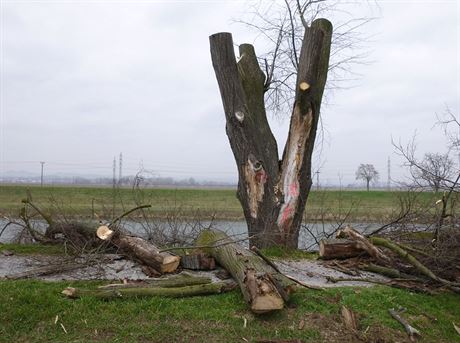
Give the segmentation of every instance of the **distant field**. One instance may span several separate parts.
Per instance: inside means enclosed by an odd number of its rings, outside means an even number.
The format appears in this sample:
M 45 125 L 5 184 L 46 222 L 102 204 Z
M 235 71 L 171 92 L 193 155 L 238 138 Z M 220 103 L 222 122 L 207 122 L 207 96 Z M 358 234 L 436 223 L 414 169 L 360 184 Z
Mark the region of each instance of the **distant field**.
M 202 218 L 208 218 L 214 215 L 218 219 L 229 219 L 234 220 L 243 219 L 243 214 L 239 203 L 236 197 L 236 190 L 223 189 L 146 189 L 137 194 L 128 188 L 119 189 L 115 191 L 111 188 L 95 187 L 49 187 L 14 185 L 1 185 L 0 190 L 0 213 L 12 215 L 18 212 L 21 206 L 21 200 L 27 197 L 27 191 L 31 195 L 33 201 L 49 211 L 59 211 L 71 216 L 91 217 L 95 215 L 110 217 L 113 213 L 120 214 L 123 208 L 128 209 L 135 206 L 137 197 L 139 203 L 152 205 L 152 211 L 159 217 L 165 217 L 168 213 L 175 212 L 187 217 L 198 215 Z M 348 221 L 367 221 L 372 222 L 384 220 L 393 212 L 398 211 L 399 207 L 399 198 L 404 196 L 404 192 L 370 191 L 312 191 L 309 197 L 306 213 L 307 220 L 316 221 L 324 219 L 330 221 L 334 221 L 350 212 Z M 435 195 L 431 193 L 424 193 L 419 196 L 418 201 L 434 203 Z

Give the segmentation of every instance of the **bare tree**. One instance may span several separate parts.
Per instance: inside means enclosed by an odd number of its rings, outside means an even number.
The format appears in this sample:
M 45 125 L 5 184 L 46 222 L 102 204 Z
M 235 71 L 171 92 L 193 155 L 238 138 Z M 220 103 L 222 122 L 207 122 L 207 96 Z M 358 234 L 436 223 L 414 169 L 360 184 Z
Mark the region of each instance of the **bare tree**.
M 243 24 L 256 32 L 262 43 L 268 42 L 268 49 L 258 57 L 259 63 L 266 76 L 264 84 L 264 88 L 267 110 L 277 115 L 284 116 L 291 106 L 294 99 L 299 62 L 300 52 L 304 37 L 304 28 L 310 25 L 319 16 L 328 17 L 340 13 L 341 21 L 336 23 L 331 37 L 330 58 L 328 69 L 328 78 L 324 89 L 329 90 L 344 88 L 359 76 L 353 72 L 353 67 L 358 64 L 366 64 L 368 53 L 364 46 L 369 37 L 365 36 L 361 28 L 375 18 L 359 17 L 346 11 L 346 4 L 333 0 L 285 0 L 281 1 L 259 1 L 248 14 L 248 19 L 239 19 L 235 22 Z
M 414 177 L 414 181 L 421 187 L 427 186 L 437 192 L 445 185 L 446 181 L 453 177 L 453 169 L 454 165 L 453 161 L 448 154 L 434 153 L 426 153 L 421 161 L 416 165 L 412 165 L 413 170 L 411 172 Z
M 367 191 L 369 191 L 369 186 L 371 182 L 373 182 L 377 181 L 379 177 L 379 173 L 378 172 L 372 164 L 360 164 L 356 172 L 356 180 L 363 180 L 367 183 L 366 184 Z

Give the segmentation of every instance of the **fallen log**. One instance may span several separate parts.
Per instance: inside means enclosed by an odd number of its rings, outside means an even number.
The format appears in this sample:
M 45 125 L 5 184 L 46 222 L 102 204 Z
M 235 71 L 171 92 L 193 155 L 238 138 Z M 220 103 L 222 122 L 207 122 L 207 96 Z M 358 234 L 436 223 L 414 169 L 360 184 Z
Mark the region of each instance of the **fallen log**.
M 203 253 L 199 252 L 181 256 L 180 264 L 184 269 L 197 270 L 215 270 L 215 262 L 214 258 Z
M 412 255 L 396 244 L 386 239 L 379 237 L 371 237 L 371 242 L 375 245 L 382 246 L 392 251 L 407 262 L 413 266 L 422 274 L 433 280 L 438 282 L 446 286 L 450 289 L 460 294 L 460 284 L 446 280 L 434 274 L 429 268 L 424 265 L 419 261 Z
M 79 263 L 67 263 L 69 264 L 64 264 L 50 265 L 38 267 L 22 272 L 6 275 L 5 278 L 11 280 L 15 280 L 24 279 L 54 274 L 66 272 L 75 270 L 80 268 L 85 267 L 85 264 Z
M 384 267 L 379 265 L 371 264 L 365 265 L 359 268 L 361 269 L 370 272 L 376 273 L 390 278 L 397 279 L 406 279 L 412 281 L 426 282 L 426 279 L 422 279 L 410 274 L 404 273 L 396 269 L 392 268 Z
M 384 254 L 380 249 L 375 246 L 365 237 L 351 227 L 347 225 L 345 228 L 338 231 L 335 238 L 345 238 L 357 242 L 357 246 L 361 249 L 366 251 L 369 255 L 376 259 L 379 263 L 384 264 L 390 261 L 389 257 Z
M 124 234 L 118 231 L 112 230 L 107 226 L 100 226 L 96 232 L 98 238 L 105 241 L 109 241 L 120 249 L 125 253 L 133 257 L 149 267 L 152 268 L 160 274 L 171 273 L 175 271 L 179 265 L 180 261 L 180 257 L 167 252 L 162 252 L 153 244 L 141 238 Z
M 189 286 L 205 284 L 211 283 L 212 281 L 210 277 L 198 276 L 194 276 L 185 273 L 181 273 L 176 276 L 168 278 L 151 279 L 143 280 L 140 282 L 133 282 L 121 283 L 104 285 L 97 287 L 100 289 L 138 288 L 148 288 L 152 287 L 171 288 Z
M 323 259 L 345 259 L 358 256 L 360 255 L 367 254 L 366 250 L 362 248 L 362 244 L 354 240 L 346 239 L 321 239 L 319 246 L 319 257 Z
M 210 283 L 190 286 L 166 288 L 164 287 L 131 288 L 109 289 L 99 289 L 91 290 L 68 287 L 61 292 L 69 298 L 78 298 L 88 296 L 104 299 L 126 298 L 159 296 L 166 297 L 171 297 L 175 298 L 201 295 L 218 294 L 234 289 L 237 285 L 233 282 L 226 282 Z
M 250 306 L 251 310 L 255 313 L 265 313 L 282 309 L 288 299 L 289 295 L 295 288 L 296 284 L 268 264 L 259 256 L 235 243 L 222 231 L 209 229 L 202 231 L 198 238 L 196 243 L 200 245 L 206 245 L 205 251 L 215 258 L 217 262 L 229 272 L 237 282 L 245 300 Z

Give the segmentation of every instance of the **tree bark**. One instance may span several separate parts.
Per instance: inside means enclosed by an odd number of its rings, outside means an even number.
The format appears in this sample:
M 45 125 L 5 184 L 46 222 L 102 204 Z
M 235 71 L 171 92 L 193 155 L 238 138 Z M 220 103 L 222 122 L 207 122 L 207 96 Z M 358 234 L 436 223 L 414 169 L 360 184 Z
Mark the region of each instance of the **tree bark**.
M 165 278 L 156 278 L 144 280 L 138 282 L 118 283 L 99 286 L 98 289 L 139 288 L 161 287 L 162 288 L 173 288 L 196 285 L 212 283 L 212 279 L 209 277 L 199 276 L 195 276 L 185 273 L 180 273 L 171 277 Z
M 366 251 L 362 249 L 361 245 L 357 242 L 353 240 L 345 239 L 324 239 L 320 241 L 319 248 L 319 256 L 323 259 L 345 259 L 358 256 L 366 253 Z
M 254 313 L 264 313 L 282 309 L 289 297 L 289 293 L 293 291 L 295 287 L 295 283 L 280 273 L 268 264 L 260 257 L 248 250 L 233 242 L 224 232 L 217 230 L 206 230 L 202 232 L 197 240 L 197 244 L 210 246 L 205 251 L 215 258 L 217 262 L 227 270 L 238 283 L 244 298 Z
M 94 290 L 80 289 L 68 287 L 61 293 L 70 298 L 79 298 L 83 296 L 90 296 L 105 299 L 123 298 L 142 297 L 160 296 L 167 297 L 173 297 L 175 298 L 201 295 L 216 294 L 222 293 L 229 290 L 234 289 L 235 284 L 231 282 L 219 282 L 215 283 L 211 283 L 180 287 L 165 288 L 159 287 L 137 288 L 139 287 L 128 288 L 106 289 L 96 289 Z
M 237 196 L 243 208 L 251 244 L 261 248 L 277 245 L 297 248 L 299 231 L 308 195 L 312 184 L 311 169 L 311 160 L 319 117 L 321 101 L 327 77 L 332 29 L 331 23 L 324 19 L 316 19 L 305 32 L 300 55 L 293 110 L 291 115 L 290 130 L 281 161 L 279 159 L 277 144 L 268 123 L 264 101 L 264 84 L 265 76 L 259 66 L 253 46 L 248 44 L 239 45 L 240 60 L 236 61 L 231 33 L 218 33 L 210 36 L 211 56 L 223 103 L 226 120 L 226 130 L 238 169 L 239 177 Z
M 109 241 L 120 249 L 154 270 L 160 274 L 167 273 L 171 273 L 175 271 L 179 265 L 180 261 L 180 257 L 171 254 L 167 252 L 160 252 L 158 248 L 150 242 L 138 237 L 126 235 L 120 232 L 111 230 L 106 226 L 102 226 L 97 229 L 97 236 L 103 240 Z

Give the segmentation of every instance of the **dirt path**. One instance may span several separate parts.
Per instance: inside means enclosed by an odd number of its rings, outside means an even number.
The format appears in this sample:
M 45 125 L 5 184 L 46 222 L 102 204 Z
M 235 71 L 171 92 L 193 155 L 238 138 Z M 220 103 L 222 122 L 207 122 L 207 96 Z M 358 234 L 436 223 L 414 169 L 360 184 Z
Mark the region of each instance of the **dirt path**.
M 87 256 L 76 258 L 71 258 L 60 256 L 32 255 L 27 256 L 23 255 L 0 256 L 0 278 L 4 278 L 11 275 L 35 270 L 45 266 L 63 266 L 78 263 L 77 269 L 33 277 L 37 279 L 54 281 L 63 280 L 140 280 L 150 278 L 143 273 L 141 267 L 133 261 L 125 259 L 119 255 L 108 255 Z M 295 261 L 284 260 L 275 262 L 282 272 L 310 285 L 320 287 L 365 286 L 372 286 L 372 284 L 358 281 L 349 281 L 334 283 L 328 281 L 328 277 L 337 278 L 350 278 L 350 276 L 339 271 L 323 266 L 320 261 L 312 260 L 305 260 Z M 362 272 L 360 277 L 369 278 L 385 281 L 386 279 L 380 275 L 366 272 Z M 193 272 L 200 275 L 209 276 L 216 280 L 215 271 L 207 272 Z

